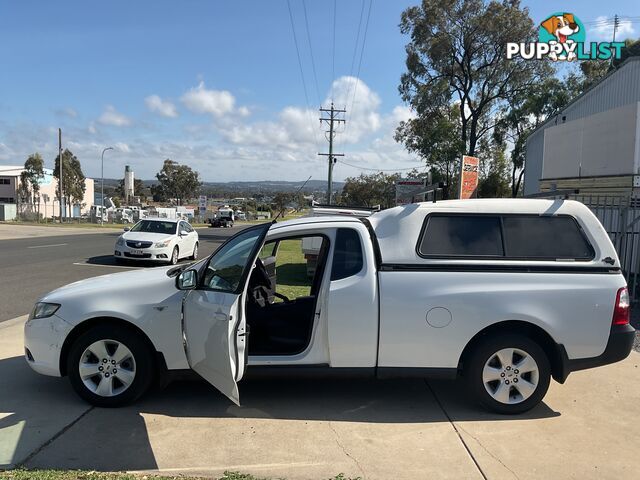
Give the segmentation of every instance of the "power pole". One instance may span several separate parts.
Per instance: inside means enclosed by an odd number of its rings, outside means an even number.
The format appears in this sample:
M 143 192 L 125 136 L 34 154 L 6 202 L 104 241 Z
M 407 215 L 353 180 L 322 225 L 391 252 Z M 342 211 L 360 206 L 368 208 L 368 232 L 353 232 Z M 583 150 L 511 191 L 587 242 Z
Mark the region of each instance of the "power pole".
M 335 109 L 332 101 L 330 109 L 322 108 L 318 109 L 321 112 L 320 123 L 325 122 L 329 125 L 329 130 L 325 132 L 328 134 L 327 140 L 329 141 L 329 153 L 318 153 L 319 156 L 328 156 L 328 173 L 327 196 L 327 203 L 332 204 L 332 172 L 336 157 L 345 155 L 342 153 L 333 153 L 333 142 L 336 132 L 334 126 L 335 123 L 345 123 L 344 118 L 338 118 L 339 114 L 343 114 L 347 111 L 344 109 Z M 328 113 L 328 117 L 322 115 Z
M 613 38 L 612 42 L 616 42 L 616 37 L 617 29 L 619 28 L 620 22 L 618 14 L 614 14 L 613 33 Z M 614 60 L 614 55 L 611 55 L 611 58 L 610 65 L 613 66 Z
M 59 195 L 60 217 L 60 223 L 62 223 L 63 215 L 63 163 L 61 141 L 61 128 L 59 128 L 59 139 L 58 137 L 59 143 Z

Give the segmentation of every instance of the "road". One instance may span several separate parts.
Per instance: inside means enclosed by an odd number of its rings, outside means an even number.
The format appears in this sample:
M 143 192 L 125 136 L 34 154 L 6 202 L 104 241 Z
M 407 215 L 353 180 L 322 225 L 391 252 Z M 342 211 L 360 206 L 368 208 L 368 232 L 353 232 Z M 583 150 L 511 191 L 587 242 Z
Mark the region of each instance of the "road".
M 28 313 L 37 299 L 44 294 L 66 284 L 91 277 L 139 268 L 150 268 L 154 264 L 142 266 L 125 266 L 117 265 L 112 256 L 113 248 L 119 233 L 112 231 L 105 233 L 60 235 L 0 240 L 0 264 L 2 271 L 0 286 L 0 322 L 8 320 Z M 238 226 L 227 229 L 214 229 L 206 228 L 198 229 L 200 240 L 200 257 L 208 255 L 227 238 L 243 228 Z

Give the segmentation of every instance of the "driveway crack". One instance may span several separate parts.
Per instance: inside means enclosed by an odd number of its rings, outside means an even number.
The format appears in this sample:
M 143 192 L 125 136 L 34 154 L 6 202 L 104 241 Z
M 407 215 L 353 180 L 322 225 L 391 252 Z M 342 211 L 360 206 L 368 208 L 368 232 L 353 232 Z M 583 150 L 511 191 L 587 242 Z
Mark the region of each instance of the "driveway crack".
M 350 454 L 340 440 L 340 436 L 334 427 L 331 421 L 328 421 L 329 428 L 332 430 L 335 436 L 336 443 L 347 457 L 351 459 L 355 464 L 362 475 L 362 478 L 366 478 L 366 475 L 362 466 L 359 462 L 356 457 Z
M 487 476 L 479 464 L 478 460 L 474 456 L 466 442 L 458 430 L 457 426 L 453 421 L 440 400 L 431 386 L 427 380 L 424 381 L 428 389 L 431 393 L 444 414 L 451 425 L 462 444 L 481 475 L 484 480 L 488 480 Z
M 25 459 L 15 465 L 18 468 L 25 467 L 27 463 L 43 450 L 65 433 L 95 408 L 94 406 L 91 406 L 75 419 L 65 426 L 59 431 L 28 455 Z

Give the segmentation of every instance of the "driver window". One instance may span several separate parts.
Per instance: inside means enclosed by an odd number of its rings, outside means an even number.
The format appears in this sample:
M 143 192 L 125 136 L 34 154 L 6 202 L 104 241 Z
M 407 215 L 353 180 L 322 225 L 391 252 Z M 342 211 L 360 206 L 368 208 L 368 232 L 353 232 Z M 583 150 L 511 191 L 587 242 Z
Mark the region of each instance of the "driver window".
M 205 288 L 237 293 L 250 256 L 263 231 L 260 229 L 251 229 L 242 233 L 222 246 L 211 259 L 205 271 L 203 283 Z
M 323 236 L 310 236 L 309 237 L 285 239 L 265 244 L 261 252 L 260 257 L 275 287 L 275 292 L 289 300 L 312 295 L 314 279 L 323 242 Z M 273 301 L 278 302 L 284 301 L 282 297 L 276 297 Z

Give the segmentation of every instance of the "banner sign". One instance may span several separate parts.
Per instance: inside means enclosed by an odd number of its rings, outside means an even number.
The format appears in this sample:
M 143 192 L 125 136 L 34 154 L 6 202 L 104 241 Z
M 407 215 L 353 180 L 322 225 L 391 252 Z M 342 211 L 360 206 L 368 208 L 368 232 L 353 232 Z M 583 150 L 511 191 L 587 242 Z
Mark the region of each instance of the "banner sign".
M 414 197 L 419 194 L 424 192 L 425 186 L 425 180 L 421 179 L 401 179 L 396 182 L 396 206 L 412 203 L 414 202 Z
M 463 156 L 461 167 L 460 184 L 460 193 L 459 198 L 462 199 L 477 198 L 478 175 L 479 161 L 478 157 Z

